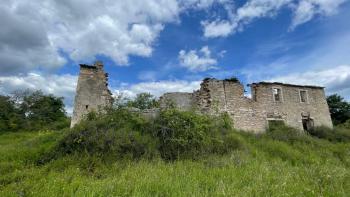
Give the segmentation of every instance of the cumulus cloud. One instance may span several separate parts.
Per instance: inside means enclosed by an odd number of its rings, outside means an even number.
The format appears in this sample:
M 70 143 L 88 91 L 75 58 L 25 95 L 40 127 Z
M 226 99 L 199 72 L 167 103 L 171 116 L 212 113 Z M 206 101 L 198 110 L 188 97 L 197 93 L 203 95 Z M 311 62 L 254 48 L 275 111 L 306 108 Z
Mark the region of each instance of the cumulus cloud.
M 269 81 L 273 81 L 296 84 L 305 85 L 305 84 L 312 85 L 317 85 L 326 87 L 326 90 L 328 94 L 334 93 L 338 93 L 345 96 L 350 100 L 350 65 L 342 65 L 331 68 L 315 71 L 310 71 L 302 73 L 295 73 L 283 76 L 278 76 L 267 80 Z
M 244 29 L 244 26 L 248 24 L 255 19 L 263 17 L 272 17 L 276 15 L 283 8 L 288 8 L 292 10 L 293 14 L 292 22 L 290 26 L 290 31 L 299 25 L 300 25 L 309 21 L 313 18 L 318 15 L 324 16 L 328 16 L 336 13 L 339 6 L 347 0 L 250 0 L 242 6 L 233 11 L 233 10 L 228 11 L 229 20 L 216 20 L 211 22 L 207 21 L 202 22 L 204 34 L 205 37 L 224 37 L 228 36 L 236 31 Z M 223 2 L 224 6 L 227 2 Z
M 57 68 L 64 64 L 65 60 L 58 51 L 65 51 L 73 61 L 92 61 L 96 55 L 104 55 L 112 59 L 120 65 L 127 65 L 129 61 L 129 56 L 133 55 L 147 57 L 151 55 L 153 50 L 153 45 L 166 23 L 179 21 L 179 14 L 185 10 L 193 8 L 200 9 L 205 9 L 213 3 L 220 0 L 193 0 L 189 1 L 179 0 L 149 0 L 145 1 L 135 0 L 120 1 L 76 0 L 48 0 L 44 1 L 18 0 L 5 0 L 0 6 L 0 59 L 1 65 L 0 70 L 1 74 L 27 73 L 38 68 Z
M 225 20 L 221 20 L 223 21 L 211 21 L 213 22 L 206 21 L 202 21 L 201 23 L 204 28 L 204 36 L 208 38 L 217 37 L 221 37 L 219 36 L 225 37 L 231 34 L 236 26 L 236 24 L 230 23 L 232 22 Z
M 178 57 L 180 62 L 180 65 L 194 72 L 203 71 L 216 68 L 215 65 L 217 64 L 217 60 L 216 59 L 212 57 L 211 52 L 208 47 L 209 46 L 205 46 L 198 50 L 191 50 L 187 52 L 185 50 L 181 50 Z
M 0 77 L 0 94 L 6 95 L 12 93 L 17 90 L 27 90 L 27 89 L 35 91 L 36 90 L 41 90 L 45 93 L 50 94 L 61 97 L 64 97 L 64 104 L 65 102 L 67 112 L 70 114 L 72 113 L 74 97 L 75 95 L 75 90 L 77 82 L 77 76 L 67 74 L 63 75 L 45 75 L 34 73 L 29 73 L 22 76 L 4 76 Z
M 41 66 L 45 66 L 46 69 L 55 68 L 65 63 L 65 61 L 58 53 L 49 40 L 45 28 L 40 21 L 37 20 L 35 16 L 29 18 L 23 7 L 18 6 L 16 9 L 8 7 L 8 4 L 0 4 L 0 22 L 1 26 L 0 31 L 0 63 L 1 61 L 0 71 L 1 75 L 7 75 L 15 73 L 20 73 Z
M 155 96 L 158 97 L 167 92 L 192 92 L 195 90 L 199 89 L 201 81 L 197 81 L 175 80 L 168 80 L 166 81 L 148 82 L 144 82 L 131 85 L 125 85 L 121 87 L 117 88 L 116 88 L 112 91 L 114 95 L 118 95 L 122 94 L 124 96 L 132 98 L 136 96 L 139 93 L 147 92 L 150 93 Z

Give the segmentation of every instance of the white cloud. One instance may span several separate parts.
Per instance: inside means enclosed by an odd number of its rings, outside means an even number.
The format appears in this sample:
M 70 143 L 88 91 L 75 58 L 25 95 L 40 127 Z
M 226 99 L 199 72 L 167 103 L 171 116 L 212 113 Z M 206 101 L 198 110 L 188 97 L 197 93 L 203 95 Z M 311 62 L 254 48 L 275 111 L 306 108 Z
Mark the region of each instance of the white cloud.
M 41 90 L 45 93 L 50 94 L 64 98 L 65 107 L 68 114 L 72 114 L 77 81 L 77 76 L 67 74 L 65 75 L 45 75 L 34 73 L 29 73 L 22 76 L 6 76 L 0 77 L 0 94 L 5 95 L 10 94 L 17 90 L 25 90 L 27 89 L 35 91 L 36 90 Z M 121 94 L 130 98 L 134 97 L 139 93 L 148 92 L 158 97 L 167 92 L 192 92 L 195 90 L 199 89 L 201 81 L 170 80 L 165 81 L 149 82 L 144 82 L 133 84 L 123 84 L 119 87 L 110 88 L 115 96 Z
M 94 0 L 48 0 L 44 1 L 20 0 L 7 0 L 0 5 L 0 49 L 1 75 L 9 75 L 20 72 L 27 73 L 39 68 L 57 68 L 64 64 L 65 60 L 58 51 L 63 49 L 74 61 L 85 62 L 93 60 L 96 55 L 104 55 L 111 58 L 120 65 L 128 65 L 130 55 L 148 57 L 152 54 L 153 46 L 165 24 L 178 21 L 180 13 L 191 8 L 204 9 L 216 2 L 220 2 L 225 0 L 193 0 L 189 1 L 179 0 L 134 0 L 116 1 L 108 0 L 104 1 Z
M 343 3 L 347 0 L 301 0 L 295 9 L 294 15 L 291 26 L 290 28 L 293 29 L 297 26 L 301 24 L 305 23 L 311 20 L 316 15 L 324 15 L 326 16 L 331 15 L 337 12 L 337 8 Z
M 34 90 L 42 90 L 44 93 L 56 95 L 54 96 L 64 97 L 64 104 L 65 102 L 67 112 L 70 114 L 72 113 L 74 97 L 75 95 L 75 90 L 77 82 L 77 76 L 67 74 L 63 75 L 49 75 L 45 76 L 40 74 L 33 73 L 29 73 L 22 76 L 6 76 L 0 77 L 0 94 L 10 94 L 17 90 L 27 90 L 25 89 Z
M 304 85 L 308 84 L 309 85 L 315 85 L 322 86 L 326 87 L 326 90 L 328 94 L 334 93 L 338 93 L 345 96 L 349 99 L 350 97 L 350 65 L 341 65 L 331 68 L 329 68 L 316 71 L 310 71 L 302 73 L 295 73 L 283 76 L 277 76 L 268 80 L 268 81 L 288 83 Z
M 185 67 L 191 71 L 195 72 L 196 71 L 205 71 L 211 69 L 216 68 L 215 65 L 217 64 L 217 60 L 211 56 L 211 52 L 208 47 L 209 46 L 203 46 L 199 51 L 195 50 L 191 50 L 187 52 L 185 50 L 181 50 L 179 53 L 179 57 L 180 65 L 184 67 Z
M 250 0 L 241 7 L 235 10 L 228 10 L 229 20 L 216 20 L 211 22 L 207 21 L 202 22 L 204 34 L 205 37 L 224 37 L 228 36 L 238 30 L 242 30 L 248 24 L 254 20 L 263 17 L 272 17 L 276 15 L 283 8 L 288 8 L 292 10 L 293 14 L 293 18 L 290 27 L 291 30 L 297 26 L 307 22 L 313 18 L 318 15 L 324 16 L 328 16 L 333 14 L 337 12 L 338 7 L 347 0 Z M 231 6 L 225 6 L 227 7 L 234 8 Z M 227 1 L 222 4 L 227 4 Z
M 231 34 L 236 26 L 236 24 L 233 24 L 229 21 L 224 20 L 220 21 L 214 21 L 210 22 L 206 21 L 201 22 L 201 23 L 204 28 L 204 36 L 208 38 L 217 37 L 221 37 L 219 36 L 225 37 Z
M 11 8 L 11 3 L 13 3 L 12 7 L 16 6 L 13 2 L 6 4 L 1 3 L 0 8 L 0 63 L 1 61 L 0 71 L 1 75 L 8 75 L 16 73 L 25 73 L 29 70 L 39 67 L 44 67 L 48 69 L 56 68 L 64 64 L 65 60 L 60 56 L 49 40 L 46 33 L 44 25 L 36 18 L 35 14 L 28 16 L 31 14 L 26 13 L 30 7 L 26 8 L 17 5 L 16 8 Z
M 139 93 L 147 92 L 158 97 L 167 92 L 192 92 L 195 90 L 199 89 L 201 81 L 192 81 L 178 80 L 174 80 L 172 81 L 168 81 L 148 82 L 144 82 L 131 85 L 124 86 L 122 87 L 116 88 L 112 91 L 114 95 L 122 94 L 125 96 L 130 97 L 134 97 Z

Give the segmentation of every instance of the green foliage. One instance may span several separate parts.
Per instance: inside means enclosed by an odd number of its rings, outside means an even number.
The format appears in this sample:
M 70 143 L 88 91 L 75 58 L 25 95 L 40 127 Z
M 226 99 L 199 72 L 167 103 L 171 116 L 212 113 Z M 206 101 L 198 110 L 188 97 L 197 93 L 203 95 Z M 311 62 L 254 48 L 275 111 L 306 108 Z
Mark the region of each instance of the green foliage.
M 66 115 L 64 109 L 63 98 L 56 97 L 52 95 L 46 95 L 39 91 L 32 92 L 26 91 L 17 91 L 11 96 L 0 96 L 0 108 L 2 109 L 0 113 L 0 132 L 10 131 L 29 130 L 61 129 L 69 126 L 70 120 Z
M 331 129 L 327 127 L 317 127 L 310 131 L 309 130 L 310 135 L 323 139 L 326 139 L 330 141 L 339 142 L 350 142 L 350 130 L 349 128 L 345 128 L 340 126 L 341 127 L 336 127 L 333 129 Z
M 350 130 L 350 119 L 348 120 L 344 123 L 338 126 L 341 128 L 344 128 Z
M 17 130 L 22 127 L 24 117 L 15 106 L 15 104 L 11 97 L 5 96 L 1 96 L 0 94 L 0 132 L 3 131 L 12 131 Z
M 334 94 L 327 97 L 327 100 L 329 107 L 333 124 L 337 125 L 345 122 L 350 119 L 350 103 L 346 102 L 343 97 L 339 96 L 341 95 Z
M 159 106 L 158 102 L 157 101 L 154 96 L 149 93 L 139 93 L 141 94 L 137 94 L 135 99 L 131 100 L 128 101 L 127 104 L 128 107 L 133 107 L 137 108 L 141 110 L 154 108 Z
M 65 121 L 66 118 L 64 109 L 63 98 L 56 97 L 52 95 L 45 95 L 40 91 L 36 91 L 29 94 L 23 96 L 23 99 L 20 105 L 21 110 L 26 116 L 27 121 L 29 126 L 32 130 L 36 130 L 47 126 L 57 121 Z
M 282 196 L 335 196 L 347 196 L 350 192 L 350 160 L 350 143 L 335 143 L 308 136 L 309 142 L 298 141 L 292 144 L 284 141 L 275 140 L 267 136 L 257 136 L 244 133 L 234 132 L 229 134 L 242 141 L 248 149 L 237 149 L 225 155 L 212 155 L 196 160 L 178 160 L 171 162 L 165 162 L 159 159 L 133 161 L 122 159 L 105 162 L 100 156 L 83 153 L 75 153 L 60 157 L 44 165 L 36 166 L 35 161 L 39 155 L 48 151 L 66 134 L 60 132 L 49 131 L 45 132 L 28 132 L 6 133 L 0 135 L 0 196 L 156 196 Z
M 303 132 L 291 127 L 285 125 L 283 121 L 270 121 L 269 124 L 269 128 L 266 133 L 267 136 L 275 140 L 284 141 L 284 142 L 293 143 L 297 141 L 301 141 L 306 139 L 305 136 L 305 134 Z
M 73 128 L 50 154 L 44 156 L 42 160 L 45 162 L 63 155 L 79 153 L 85 153 L 114 160 L 127 158 L 136 159 L 148 159 L 160 156 L 162 158 L 166 160 L 187 159 L 197 159 L 214 153 L 223 154 L 242 147 L 242 141 L 234 134 L 228 114 L 217 117 L 212 117 L 187 111 L 180 111 L 172 108 L 161 112 L 159 116 L 154 120 L 147 120 L 140 114 L 134 112 L 130 112 L 127 108 L 110 108 L 104 114 L 89 113 L 85 120 Z
M 159 137 L 160 147 L 160 152 L 163 159 L 170 160 L 187 158 L 194 159 L 199 158 L 204 155 L 207 155 L 211 153 L 219 153 L 221 154 L 229 152 L 242 146 L 242 142 L 233 135 L 231 135 L 233 132 L 231 121 L 227 114 L 216 117 L 201 115 L 191 111 L 181 111 L 174 109 L 171 109 L 161 112 L 159 118 L 155 121 L 156 125 L 157 136 Z
M 152 158 L 157 154 L 156 149 L 156 142 L 150 135 L 148 131 L 147 133 L 148 124 L 139 114 L 131 113 L 126 108 L 119 108 L 115 109 L 109 109 L 107 114 L 97 114 L 93 112 L 88 114 L 87 119 L 78 124 L 70 131 L 67 134 L 60 142 L 56 148 L 50 155 L 46 155 L 45 157 L 49 157 L 48 159 L 63 155 L 75 153 L 86 153 L 90 155 L 96 155 L 104 158 L 105 159 L 116 159 L 127 158 L 138 159 L 142 157 L 145 158 Z
M 239 79 L 236 77 L 235 76 L 225 79 L 225 81 L 235 82 L 239 82 Z

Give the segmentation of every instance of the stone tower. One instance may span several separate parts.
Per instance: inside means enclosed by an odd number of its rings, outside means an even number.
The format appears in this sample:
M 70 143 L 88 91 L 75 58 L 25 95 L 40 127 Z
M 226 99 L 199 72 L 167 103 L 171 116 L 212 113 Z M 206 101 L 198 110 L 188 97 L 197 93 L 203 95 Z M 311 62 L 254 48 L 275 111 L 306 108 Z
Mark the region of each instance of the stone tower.
M 108 87 L 108 73 L 105 73 L 104 71 L 102 62 L 97 61 L 96 63 L 92 65 L 80 64 L 80 72 L 77 85 L 74 106 L 73 114 L 71 122 L 71 127 L 78 123 L 88 112 L 93 111 L 97 111 L 102 108 L 107 106 L 111 106 L 113 102 L 113 98 L 111 93 Z

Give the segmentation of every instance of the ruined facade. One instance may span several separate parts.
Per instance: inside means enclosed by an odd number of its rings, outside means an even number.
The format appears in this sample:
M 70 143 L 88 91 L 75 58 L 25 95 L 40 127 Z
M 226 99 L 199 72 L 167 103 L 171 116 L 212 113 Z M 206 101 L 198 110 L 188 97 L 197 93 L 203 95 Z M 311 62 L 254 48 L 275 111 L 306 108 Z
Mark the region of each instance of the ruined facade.
M 113 98 L 111 93 L 108 88 L 108 74 L 104 72 L 103 65 L 100 61 L 92 65 L 80 64 L 80 72 L 77 85 L 74 106 L 73 114 L 71 122 L 71 128 L 77 123 L 89 112 L 93 110 L 97 111 L 101 109 L 106 106 L 110 106 L 113 102 Z
M 200 89 L 192 93 L 166 93 L 161 98 L 161 107 L 170 101 L 182 110 L 194 109 L 203 113 L 216 114 L 227 112 L 232 119 L 235 128 L 258 133 L 264 132 L 271 122 L 282 121 L 287 125 L 303 130 L 308 130 L 315 126 L 323 126 L 332 127 L 332 123 L 323 87 L 313 86 L 306 86 L 278 83 L 263 82 L 250 84 L 251 90 L 251 98 L 244 96 L 244 86 L 237 80 L 228 80 L 206 79 L 201 83 Z
M 160 99 L 160 108 L 163 108 L 170 103 L 174 104 L 178 108 L 182 110 L 194 110 L 203 113 L 216 115 L 214 114 L 228 113 L 232 119 L 235 128 L 256 133 L 264 132 L 270 123 L 279 122 L 283 122 L 287 125 L 303 130 L 308 130 L 316 126 L 322 126 L 333 127 L 323 87 L 286 84 L 274 82 L 263 82 L 250 84 L 251 92 L 251 98 L 245 97 L 243 85 L 237 79 L 225 80 L 220 80 L 209 78 L 202 81 L 200 89 L 191 93 L 166 93 Z M 77 123 L 89 112 L 93 110 L 97 111 L 106 106 L 112 105 L 113 101 L 112 95 L 108 88 L 108 75 L 104 72 L 102 62 L 97 62 L 92 65 L 80 64 L 80 73 L 77 86 L 74 108 L 71 124 L 71 128 Z M 154 117 L 159 113 L 158 109 L 140 112 L 147 117 Z

